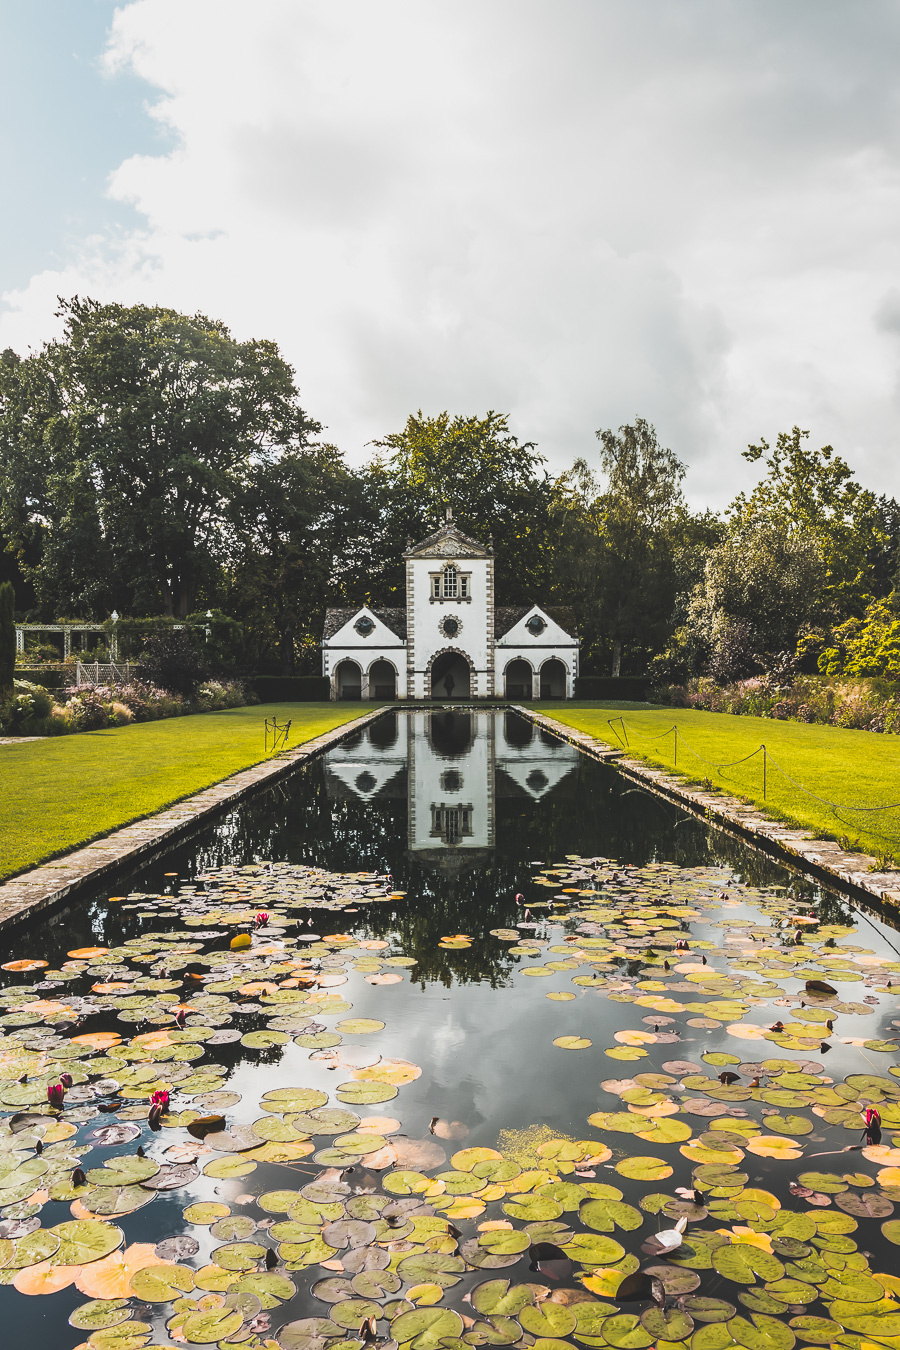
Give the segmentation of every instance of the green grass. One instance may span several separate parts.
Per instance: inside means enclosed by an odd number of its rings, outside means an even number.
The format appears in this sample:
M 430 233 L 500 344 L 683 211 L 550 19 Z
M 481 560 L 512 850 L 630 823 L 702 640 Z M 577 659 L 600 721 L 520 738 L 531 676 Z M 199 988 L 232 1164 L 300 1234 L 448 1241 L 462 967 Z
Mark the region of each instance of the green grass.
M 374 705 L 288 703 L 259 705 L 93 732 L 0 746 L 0 879 L 6 878 L 102 836 L 130 822 L 156 812 L 266 758 L 264 751 L 264 718 L 276 715 L 280 721 L 293 719 L 288 749 L 363 715 Z
M 773 817 L 807 827 L 816 837 L 845 838 L 872 855 L 893 853 L 900 864 L 900 810 L 876 812 L 832 808 L 816 798 L 856 807 L 871 807 L 900 802 L 900 736 L 744 716 L 634 704 L 569 703 L 561 706 L 531 705 L 575 729 L 588 733 L 618 748 L 624 748 L 621 724 L 610 719 L 624 718 L 628 755 L 673 770 L 695 784 L 707 778 L 720 790 L 745 798 Z M 766 792 L 764 800 L 762 754 L 757 754 L 745 763 L 720 770 L 713 766 L 748 756 L 763 744 L 767 747 Z M 678 724 L 677 767 L 674 752 L 675 736 L 668 730 Z

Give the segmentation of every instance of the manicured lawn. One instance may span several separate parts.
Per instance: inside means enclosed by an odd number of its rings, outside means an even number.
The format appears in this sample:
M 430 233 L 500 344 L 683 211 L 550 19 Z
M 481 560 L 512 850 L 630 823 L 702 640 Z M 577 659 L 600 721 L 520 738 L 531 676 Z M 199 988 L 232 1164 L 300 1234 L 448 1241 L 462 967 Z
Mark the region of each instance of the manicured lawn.
M 264 719 L 277 715 L 279 722 L 293 719 L 288 749 L 369 712 L 373 705 L 296 703 L 260 705 L 0 747 L 0 879 L 8 877 L 161 809 L 264 759 Z
M 831 808 L 816 797 L 848 807 L 871 807 L 900 802 L 900 736 L 693 710 L 648 707 L 644 705 L 566 703 L 530 705 L 564 723 L 622 749 L 627 735 L 627 754 L 670 769 L 675 768 L 673 724 L 678 727 L 677 772 L 697 784 L 707 778 L 724 791 L 746 798 L 776 817 L 808 827 L 820 837 L 847 838 L 870 853 L 892 852 L 900 862 L 900 809 L 883 812 Z M 742 764 L 720 770 L 713 766 L 741 758 L 766 745 L 766 797 L 762 792 L 763 769 L 761 753 Z

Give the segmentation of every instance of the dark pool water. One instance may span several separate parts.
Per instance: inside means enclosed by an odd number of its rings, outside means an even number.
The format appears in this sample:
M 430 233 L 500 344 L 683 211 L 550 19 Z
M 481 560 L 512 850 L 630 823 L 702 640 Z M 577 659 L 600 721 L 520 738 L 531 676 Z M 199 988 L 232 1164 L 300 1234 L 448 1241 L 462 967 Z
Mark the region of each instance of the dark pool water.
M 645 1220 L 639 1231 L 614 1231 L 627 1252 L 652 1265 L 640 1242 L 675 1221 L 639 1205 L 649 1192 L 673 1197 L 703 1162 L 683 1155 L 677 1142 L 646 1141 L 587 1123 L 591 1113 L 628 1111 L 617 1090 L 601 1086 L 719 1051 L 742 1062 L 796 1061 L 816 1080 L 809 1092 L 863 1073 L 889 1084 L 847 1101 L 878 1103 L 886 1119 L 882 1145 L 891 1146 L 889 1070 L 897 1055 L 863 1045 L 897 1036 L 889 963 L 900 962 L 897 932 L 660 799 L 510 713 L 438 710 L 390 714 L 173 850 L 116 882 L 114 903 L 106 888 L 16 936 L 7 957 L 47 960 L 46 973 L 3 973 L 8 987 L 47 983 L 38 997 L 86 996 L 102 976 L 96 968 L 61 984 L 51 976 L 75 949 L 120 946 L 141 935 L 185 932 L 182 908 L 223 869 L 262 866 L 247 876 L 248 906 L 265 905 L 270 863 L 376 875 L 383 894 L 333 912 L 298 908 L 303 940 L 338 933 L 388 946 L 334 952 L 329 969 L 348 978 L 334 989 L 353 1011 L 313 1013 L 330 1030 L 344 1017 L 382 1020 L 384 1029 L 342 1040 L 422 1069 L 391 1100 L 348 1108 L 360 1116 L 394 1117 L 408 1139 L 429 1141 L 433 1118 L 465 1126 L 464 1140 L 440 1140 L 449 1161 L 427 1170 L 429 1177 L 449 1168 L 454 1150 L 482 1146 L 516 1156 L 512 1132 L 549 1127 L 540 1138 L 592 1139 L 613 1153 L 574 1184 L 614 1185 Z M 722 1186 L 722 1205 L 743 1187 L 760 1187 L 800 1213 L 844 1215 L 834 1198 L 849 1189 L 843 1175 L 865 1176 L 853 1194 L 882 1196 L 877 1215 L 859 1217 L 851 1237 L 824 1235 L 842 1261 L 846 1244 L 872 1254 L 871 1271 L 890 1271 L 896 1262 L 880 1228 L 894 1210 L 894 1178 L 880 1175 L 895 1159 L 838 1153 L 861 1140 L 860 1132 L 811 1114 L 812 1097 L 789 1103 L 737 1097 L 745 1119 L 764 1121 L 764 1112 L 805 1119 L 795 1158 L 740 1153 L 740 1186 Z M 128 1246 L 190 1233 L 201 1246 L 184 1264 L 203 1267 L 218 1241 L 181 1217 L 185 1205 L 213 1199 L 257 1220 L 272 1218 L 254 1199 L 276 1188 L 299 1188 L 323 1170 L 311 1157 L 291 1163 L 262 1162 L 243 1179 L 200 1176 L 117 1219 Z M 207 1044 L 203 1061 L 226 1066 L 221 1086 L 241 1098 L 224 1112 L 230 1129 L 260 1119 L 260 1097 L 274 1088 L 301 1086 L 330 1094 L 349 1075 L 289 1040 L 270 1049 Z M 71 1285 L 39 1296 L 0 1286 L 9 1345 L 79 1346 L 90 1334 L 66 1321 L 89 1297 Z M 807 977 L 833 978 L 838 995 L 819 999 L 823 1017 L 840 1004 L 833 1033 L 820 1021 L 803 1049 L 742 1038 L 726 1028 L 748 1020 L 762 1027 L 798 1016 Z M 315 1265 L 292 1273 L 295 1295 L 269 1309 L 270 1326 L 238 1333 L 252 1349 L 298 1318 L 327 1318 L 333 1306 L 310 1293 L 314 1283 L 341 1272 Z M 703 1270 L 699 1294 L 732 1301 L 739 1317 L 827 1317 L 828 1301 L 739 1302 L 749 1286 Z M 814 904 L 821 925 L 835 929 L 824 967 L 798 961 L 775 923 Z M 478 1318 L 462 1296 L 486 1279 L 537 1280 L 526 1253 L 515 1266 L 466 1270 L 438 1304 Z M 141 1146 L 152 1159 L 191 1137 L 183 1127 L 152 1133 L 139 1122 L 143 1135 L 123 1147 L 91 1148 L 81 1159 L 87 1169 Z M 128 1038 L 161 1024 L 123 1024 L 114 1004 L 58 1028 L 63 1037 L 113 1029 Z M 789 1194 L 790 1183 L 811 1168 L 836 1176 L 838 1187 L 810 1204 Z M 613 1170 L 628 1155 L 662 1158 L 674 1171 L 651 1183 Z M 558 1339 L 574 1344 L 646 1346 L 642 1333 L 610 1324 L 611 1341 L 574 1334 L 562 1324 Z M 151 1345 L 170 1343 L 166 1328 L 174 1304 L 142 1302 L 135 1315 L 152 1326 Z M 501 1197 L 474 1216 L 452 1218 L 461 1242 L 478 1236 L 480 1223 L 505 1219 Z M 705 958 L 728 986 L 718 993 L 694 983 L 674 965 Z M 121 1118 L 88 1109 L 69 1117 L 77 1129 L 67 1146 L 90 1145 L 90 1131 Z M 395 983 L 370 984 L 364 963 L 391 954 L 408 959 Z M 714 1004 L 751 1000 L 743 1010 L 662 1012 L 638 998 Z M 219 1021 L 244 1033 L 266 1028 L 272 1010 L 258 1007 Z M 25 1038 L 13 993 L 7 999 L 3 1051 Z M 39 1214 L 43 1229 L 70 1220 L 70 1201 L 49 1199 Z M 390 1170 L 367 1171 L 364 1159 L 345 1183 L 378 1191 Z M 671 1073 L 659 1092 L 680 1104 L 705 1090 L 679 1087 L 684 1074 Z M 647 904 L 689 909 L 660 928 L 646 925 Z M 615 1059 L 635 1031 L 664 1038 L 640 1043 L 640 1059 Z M 137 1350 L 119 1338 L 96 1332 L 92 1350 Z M 496 1327 L 466 1332 L 472 1344 L 504 1344 Z M 561 1276 L 561 1286 L 585 1296 L 578 1264 Z M 711 1215 L 695 1225 L 706 1233 L 744 1221 Z M 490 932 L 518 926 L 530 954 Z M 668 941 L 675 931 L 694 945 L 690 957 L 677 957 Z M 802 1328 L 780 1336 L 769 1328 L 767 1345 L 787 1350 Z M 562 1036 L 584 1037 L 591 1045 L 573 1052 L 553 1044 Z M 539 886 L 541 867 L 579 875 Z M 841 1323 L 846 1350 L 856 1350 L 862 1333 Z M 578 942 L 606 933 L 612 948 L 590 950 Z M 708 1121 L 680 1110 L 697 1138 Z M 524 971 L 554 961 L 560 967 L 535 979 Z M 820 1031 L 830 1044 L 823 1057 L 811 1048 Z M 173 1109 L 192 1106 L 173 1083 Z M 590 916 L 613 903 L 617 917 Z M 439 946 L 461 934 L 470 946 Z M 753 1073 L 733 1064 L 744 1085 Z M 637 1316 L 647 1303 L 622 1305 Z M 277 1247 L 260 1229 L 255 1240 Z M 711 1079 L 730 1064 L 708 1067 Z

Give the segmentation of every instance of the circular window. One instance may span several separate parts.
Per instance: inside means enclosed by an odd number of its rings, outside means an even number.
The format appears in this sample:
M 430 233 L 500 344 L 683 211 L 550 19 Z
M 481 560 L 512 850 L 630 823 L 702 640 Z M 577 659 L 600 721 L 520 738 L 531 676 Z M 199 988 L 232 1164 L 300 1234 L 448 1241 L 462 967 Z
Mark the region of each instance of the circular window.
M 447 792 L 457 792 L 461 790 L 462 786 L 462 777 L 458 770 L 451 769 L 443 772 L 440 779 L 441 789 Z
M 526 779 L 527 786 L 534 792 L 542 792 L 548 785 L 548 779 L 545 773 L 539 769 L 533 769 Z
M 373 621 L 367 616 L 363 614 L 356 622 L 354 626 L 355 630 L 363 637 L 367 637 L 374 631 L 375 625 Z
M 455 639 L 461 630 L 461 623 L 456 617 L 450 616 L 442 620 L 440 626 L 440 630 L 443 635 L 450 639 Z
M 361 773 L 355 780 L 355 786 L 360 792 L 370 794 L 377 785 L 377 780 L 372 773 L 367 770 Z
M 537 637 L 546 629 L 547 625 L 544 619 L 538 615 L 534 615 L 526 622 L 526 627 L 533 636 Z

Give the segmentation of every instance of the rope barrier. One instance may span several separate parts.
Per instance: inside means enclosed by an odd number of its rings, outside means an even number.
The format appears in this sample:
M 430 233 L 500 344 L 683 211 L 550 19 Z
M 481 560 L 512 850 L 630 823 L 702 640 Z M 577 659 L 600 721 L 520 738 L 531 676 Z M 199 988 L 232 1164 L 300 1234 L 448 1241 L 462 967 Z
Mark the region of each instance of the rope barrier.
M 820 803 L 829 806 L 835 814 L 839 811 L 865 813 L 876 813 L 900 809 L 900 802 L 874 806 L 869 806 L 840 803 L 824 798 L 806 787 L 787 773 L 771 754 L 764 743 L 745 756 L 737 760 L 719 763 L 709 760 L 696 751 L 680 736 L 682 747 L 704 764 L 717 770 L 721 776 L 722 770 L 745 763 L 757 756 L 762 754 L 762 797 L 766 801 L 769 763 L 795 787 Z M 678 723 L 660 733 L 642 733 L 631 727 L 632 736 L 657 742 L 674 733 L 674 767 L 677 767 L 677 755 L 679 736 Z M 608 724 L 622 743 L 622 737 L 615 731 L 614 722 L 620 723 L 625 737 L 624 746 L 629 749 L 628 729 L 622 715 L 612 719 L 607 719 Z

